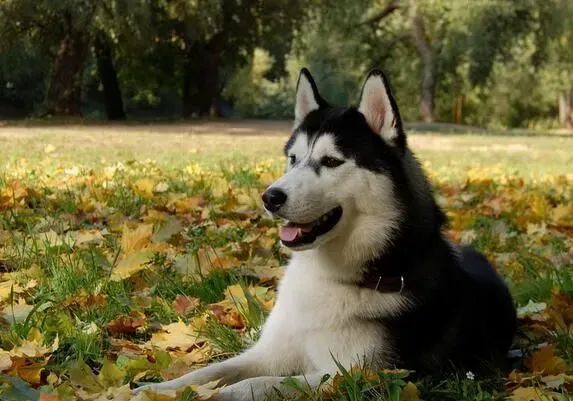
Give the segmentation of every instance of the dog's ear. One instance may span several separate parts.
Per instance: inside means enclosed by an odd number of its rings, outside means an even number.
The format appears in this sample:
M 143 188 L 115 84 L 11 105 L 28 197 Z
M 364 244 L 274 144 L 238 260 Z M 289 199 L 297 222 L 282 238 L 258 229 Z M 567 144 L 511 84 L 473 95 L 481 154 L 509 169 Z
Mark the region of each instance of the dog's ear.
M 327 103 L 321 98 L 316 85 L 310 73 L 306 68 L 302 68 L 298 80 L 296 90 L 295 108 L 294 112 L 295 116 L 295 126 L 299 125 L 309 113 L 325 105 Z
M 369 73 L 363 86 L 361 92 L 358 110 L 364 115 L 369 126 L 387 142 L 392 145 L 401 148 L 405 147 L 405 135 L 402 127 L 402 123 L 397 106 L 393 98 L 386 78 L 380 69 L 374 69 Z

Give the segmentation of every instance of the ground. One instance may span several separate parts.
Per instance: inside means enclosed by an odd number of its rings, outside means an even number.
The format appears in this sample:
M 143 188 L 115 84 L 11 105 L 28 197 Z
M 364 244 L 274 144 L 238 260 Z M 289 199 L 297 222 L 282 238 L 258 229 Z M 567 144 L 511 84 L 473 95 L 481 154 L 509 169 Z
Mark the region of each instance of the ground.
M 170 379 L 206 363 L 231 356 L 255 341 L 264 318 L 273 305 L 277 280 L 289 256 L 278 244 L 276 225 L 261 210 L 260 191 L 280 174 L 285 161 L 281 151 L 290 127 L 286 122 L 210 122 L 191 124 L 137 125 L 0 126 L 0 373 L 0 400 L 128 400 L 130 384 Z M 407 371 L 372 372 L 357 367 L 338 376 L 318 394 L 300 393 L 303 399 L 344 400 L 484 400 L 510 398 L 514 400 L 573 400 L 573 137 L 564 133 L 498 132 L 463 130 L 426 131 L 413 125 L 408 140 L 433 182 L 438 200 L 450 218 L 448 237 L 483 251 L 508 282 L 519 310 L 520 328 L 511 350 L 513 371 L 493 379 L 477 377 L 473 372 L 463 372 L 439 382 L 421 379 L 411 384 Z M 217 392 L 210 387 L 190 388 L 179 394 L 141 394 L 138 400 L 205 399 Z

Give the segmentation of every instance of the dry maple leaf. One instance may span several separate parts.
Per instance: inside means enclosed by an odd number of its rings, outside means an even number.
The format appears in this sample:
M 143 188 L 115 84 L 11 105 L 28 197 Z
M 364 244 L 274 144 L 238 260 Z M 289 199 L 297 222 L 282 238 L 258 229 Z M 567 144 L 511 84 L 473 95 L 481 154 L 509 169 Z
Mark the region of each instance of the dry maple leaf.
M 560 357 L 555 355 L 555 345 L 549 345 L 535 352 L 527 362 L 526 360 L 526 365 L 532 372 L 545 375 L 556 375 L 567 371 L 567 363 Z
M 209 308 L 218 322 L 226 326 L 231 327 L 237 329 L 242 329 L 245 325 L 242 318 L 235 305 L 231 305 L 227 304 L 223 305 L 217 304 L 210 304 Z
M 192 390 L 196 393 L 199 400 L 206 401 L 210 400 L 217 395 L 219 391 L 218 387 L 219 383 L 219 380 L 215 381 L 211 381 L 202 385 L 191 385 Z
M 136 193 L 143 198 L 149 199 L 153 198 L 153 192 L 154 186 L 155 184 L 150 179 L 146 178 L 137 181 L 133 184 L 133 188 Z
M 179 294 L 175 299 L 172 304 L 174 309 L 180 316 L 184 316 L 193 311 L 200 305 L 200 300 L 197 298 Z
M 57 335 L 56 337 L 51 345 L 45 345 L 43 336 L 37 328 L 32 328 L 29 333 L 26 340 L 23 340 L 19 346 L 15 346 L 10 352 L 12 357 L 28 357 L 32 358 L 41 357 L 53 352 L 59 348 L 59 338 Z
M 402 391 L 400 395 L 400 401 L 419 401 L 420 392 L 415 384 L 411 382 L 408 382 Z
M 169 198 L 166 206 L 168 210 L 169 210 L 178 214 L 184 214 L 189 213 L 193 211 L 206 205 L 207 203 L 206 199 L 200 196 L 188 196 L 184 194 L 169 194 Z
M 509 399 L 513 401 L 545 401 L 541 396 L 541 390 L 537 388 L 533 387 L 519 387 L 513 391 Z
M 152 259 L 156 252 L 152 249 L 144 249 L 130 254 L 122 259 L 113 270 L 110 279 L 113 281 L 120 281 L 130 277 L 134 274 L 148 267 L 148 262 Z
M 62 302 L 62 306 L 76 306 L 82 308 L 95 308 L 103 306 L 107 301 L 106 296 L 99 294 L 87 293 L 83 288 L 79 293 L 75 295 L 71 295 Z
M 16 294 L 24 292 L 24 288 L 23 288 L 12 280 L 8 280 L 1 283 L 0 284 L 0 302 L 4 301 L 10 297 L 12 292 Z
M 130 316 L 125 315 L 117 317 L 108 323 L 106 327 L 109 333 L 113 335 L 130 335 L 142 330 L 146 327 L 147 321 L 146 316 L 142 313 L 138 311 L 132 311 Z
M 150 243 L 153 232 L 153 224 L 138 224 L 135 229 L 131 229 L 126 225 L 124 226 L 122 235 L 121 240 L 121 250 L 124 255 L 128 255 L 137 251 L 141 250 L 145 247 Z
M 81 230 L 77 232 L 73 233 L 74 241 L 74 246 L 77 246 L 91 244 L 100 244 L 103 242 L 104 238 L 100 230 L 91 229 L 93 230 Z
M 151 340 L 147 344 L 164 350 L 177 349 L 187 350 L 200 343 L 204 343 L 205 339 L 201 337 L 199 333 L 206 321 L 202 318 L 194 318 L 189 326 L 180 320 L 178 322 L 167 325 L 162 325 L 163 332 L 153 333 Z

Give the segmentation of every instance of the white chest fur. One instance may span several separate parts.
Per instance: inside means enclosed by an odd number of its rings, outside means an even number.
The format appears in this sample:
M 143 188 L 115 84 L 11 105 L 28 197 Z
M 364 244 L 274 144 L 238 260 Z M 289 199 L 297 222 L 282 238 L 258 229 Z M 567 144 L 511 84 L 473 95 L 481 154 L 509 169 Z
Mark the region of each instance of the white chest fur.
M 277 374 L 304 373 L 320 371 L 331 371 L 335 364 L 334 358 L 345 366 L 368 363 L 384 364 L 383 355 L 391 352 L 384 328 L 372 320 L 398 313 L 408 305 L 403 295 L 382 293 L 337 281 L 335 272 L 336 266 L 317 265 L 321 262 L 308 253 L 301 257 L 296 256 L 292 259 L 280 284 L 277 302 L 265 325 L 258 347 L 273 347 L 275 352 L 283 352 L 285 357 Z M 286 365 L 289 371 L 282 371 Z

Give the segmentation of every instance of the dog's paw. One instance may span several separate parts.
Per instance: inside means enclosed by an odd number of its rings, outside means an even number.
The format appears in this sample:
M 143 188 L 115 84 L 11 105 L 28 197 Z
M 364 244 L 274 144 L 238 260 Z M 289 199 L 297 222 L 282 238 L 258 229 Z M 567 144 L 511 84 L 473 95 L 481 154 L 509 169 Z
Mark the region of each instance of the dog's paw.
M 257 377 L 244 380 L 228 386 L 220 388 L 217 394 L 213 398 L 218 401 L 262 401 L 268 398 L 274 392 L 275 386 L 280 385 L 280 378 L 276 377 Z

